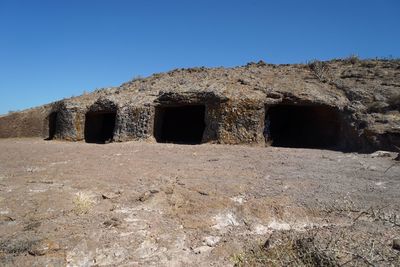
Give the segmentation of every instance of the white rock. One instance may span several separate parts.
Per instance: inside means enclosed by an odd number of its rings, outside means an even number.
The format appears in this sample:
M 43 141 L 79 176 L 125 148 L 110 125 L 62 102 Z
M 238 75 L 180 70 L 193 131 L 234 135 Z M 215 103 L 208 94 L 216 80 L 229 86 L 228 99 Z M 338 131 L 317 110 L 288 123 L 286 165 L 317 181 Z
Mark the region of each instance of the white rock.
M 239 204 L 243 204 L 243 202 L 246 202 L 242 196 L 237 196 L 230 198 L 231 200 Z
M 274 220 L 268 224 L 268 228 L 274 230 L 290 230 L 291 228 L 290 224 L 289 224 L 285 222 L 278 222 Z
M 377 167 L 373 165 L 369 165 L 371 166 L 368 166 L 368 170 L 375 171 L 377 170 Z
M 381 157 L 390 157 L 392 156 L 391 152 L 385 151 L 377 151 L 375 152 L 370 155 L 372 158 Z
M 221 230 L 225 230 L 226 227 L 231 226 L 238 226 L 239 224 L 239 222 L 237 220 L 235 215 L 231 212 L 228 212 L 224 214 L 223 213 L 217 214 L 214 218 L 214 219 L 216 223 L 213 227 L 213 228 Z
M 207 246 L 212 247 L 213 247 L 220 241 L 220 237 L 216 236 L 208 236 L 204 238 L 204 242 Z
M 257 224 L 253 226 L 252 233 L 256 234 L 257 235 L 264 235 L 268 233 L 271 233 L 272 232 L 270 228 L 266 226 L 259 224 Z

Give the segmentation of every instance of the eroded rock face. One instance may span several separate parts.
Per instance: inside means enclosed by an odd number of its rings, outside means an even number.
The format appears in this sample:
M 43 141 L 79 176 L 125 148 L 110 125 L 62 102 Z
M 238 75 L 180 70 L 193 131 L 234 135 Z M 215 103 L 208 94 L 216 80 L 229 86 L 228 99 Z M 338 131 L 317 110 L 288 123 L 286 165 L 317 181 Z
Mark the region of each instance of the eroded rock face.
M 357 151 L 367 151 L 379 149 L 396 151 L 400 144 L 400 62 L 396 60 L 366 60 L 348 59 L 292 65 L 273 65 L 260 62 L 230 69 L 220 68 L 209 69 L 205 68 L 178 69 L 167 73 L 157 74 L 147 78 L 130 81 L 116 88 L 110 88 L 57 102 L 37 108 L 0 117 L 0 137 L 40 136 L 44 138 L 74 141 L 85 140 L 88 135 L 106 135 L 100 142 L 140 140 L 153 142 L 168 139 L 158 138 L 168 131 L 168 135 L 177 135 L 175 139 L 190 140 L 189 134 L 202 135 L 200 143 L 207 142 L 229 144 L 274 145 L 275 140 L 271 139 L 271 125 L 267 118 L 269 109 L 280 105 L 304 107 L 295 112 L 302 112 L 309 107 L 318 107 L 315 112 L 319 113 L 326 109 L 333 110 L 336 118 L 332 123 L 329 116 L 322 120 L 317 119 L 319 127 L 314 128 L 323 135 L 307 134 L 306 124 L 313 128 L 314 116 L 299 117 L 304 123 L 282 126 L 285 130 L 284 134 L 291 133 L 299 139 L 299 147 L 306 146 L 301 140 L 320 138 L 331 138 L 333 129 L 337 138 L 324 148 Z M 192 115 L 204 119 L 204 126 L 199 133 L 189 131 L 186 126 L 190 124 L 190 106 L 201 106 L 204 110 L 203 114 Z M 156 110 L 167 110 L 173 107 L 181 107 L 184 114 L 176 118 L 176 123 L 165 126 L 164 116 L 170 116 Z M 283 121 L 290 121 L 287 117 L 281 116 Z M 89 117 L 94 119 L 89 123 Z M 327 126 L 323 129 L 324 121 Z

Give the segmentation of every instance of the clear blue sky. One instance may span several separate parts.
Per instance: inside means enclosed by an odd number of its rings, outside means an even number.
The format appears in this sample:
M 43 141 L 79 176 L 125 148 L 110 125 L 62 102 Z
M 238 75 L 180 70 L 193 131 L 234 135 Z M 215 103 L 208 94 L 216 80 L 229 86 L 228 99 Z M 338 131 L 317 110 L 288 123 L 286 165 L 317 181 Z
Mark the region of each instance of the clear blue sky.
M 0 0 L 0 114 L 39 105 L 101 87 L 116 86 L 138 75 L 145 76 L 175 68 L 197 66 L 234 66 L 261 59 L 270 63 L 292 63 L 305 62 L 311 59 L 330 59 L 355 54 L 363 58 L 386 57 L 400 57 L 400 0 L 279 0 L 274 1 L 262 0 L 136 0 Z

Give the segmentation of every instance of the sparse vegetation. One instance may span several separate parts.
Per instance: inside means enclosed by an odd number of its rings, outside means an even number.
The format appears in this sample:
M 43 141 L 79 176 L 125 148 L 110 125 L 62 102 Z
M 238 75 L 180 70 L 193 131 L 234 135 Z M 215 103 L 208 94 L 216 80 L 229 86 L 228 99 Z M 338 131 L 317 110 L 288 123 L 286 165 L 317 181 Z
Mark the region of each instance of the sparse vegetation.
M 394 263 L 398 263 L 400 254 L 397 253 L 386 244 L 391 242 L 383 242 L 368 235 L 360 235 L 355 225 L 346 227 L 334 229 L 310 229 L 303 233 L 294 231 L 283 231 L 274 233 L 275 237 L 268 239 L 265 244 L 258 244 L 239 254 L 235 254 L 231 259 L 235 267 L 249 266 L 342 266 L 346 265 L 353 266 L 377 266 L 384 262 L 387 264 Z
M 234 265 L 235 267 L 239 267 L 244 266 L 244 265 L 246 262 L 246 254 L 244 253 L 236 253 L 231 256 L 231 261 Z
M 394 55 L 390 55 L 382 58 L 375 58 L 375 60 L 380 60 L 390 62 L 399 62 L 400 60 L 400 58 L 396 57 L 392 56 Z
M 355 64 L 361 61 L 359 57 L 358 56 L 358 55 L 353 54 L 344 59 L 344 61 L 349 63 L 351 64 Z
M 314 60 L 310 62 L 309 61 L 308 65 L 310 69 L 318 80 L 322 82 L 328 82 L 330 81 L 328 71 L 328 64 L 325 62 L 317 60 Z
M 39 242 L 41 240 L 35 239 L 11 239 L 0 242 L 0 255 L 2 251 L 3 252 L 16 255 L 27 252 L 30 248 Z
M 263 244 L 259 244 L 245 252 L 240 254 L 235 254 L 232 258 L 235 267 L 250 266 L 339 266 L 335 259 L 327 255 L 322 247 L 320 247 L 314 242 L 314 238 L 307 236 L 298 237 L 294 234 L 288 232 L 283 234 L 282 238 L 278 239 L 273 245 L 269 245 L 269 239 Z
M 85 214 L 89 212 L 94 202 L 91 197 L 87 194 L 82 192 L 78 192 L 76 196 L 73 201 L 74 205 L 74 209 L 73 210 L 77 215 L 81 215 Z
M 141 75 L 138 75 L 134 76 L 131 80 L 131 82 L 140 81 L 144 80 L 144 76 L 143 78 Z

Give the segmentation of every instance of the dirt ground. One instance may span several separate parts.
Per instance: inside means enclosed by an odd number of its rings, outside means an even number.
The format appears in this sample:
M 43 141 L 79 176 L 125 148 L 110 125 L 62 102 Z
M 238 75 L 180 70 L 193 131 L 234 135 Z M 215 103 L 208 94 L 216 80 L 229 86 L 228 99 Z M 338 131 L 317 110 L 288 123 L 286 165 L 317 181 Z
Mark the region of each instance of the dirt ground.
M 355 154 L 324 150 L 215 145 L 206 144 L 197 146 L 134 142 L 114 143 L 103 145 L 30 139 L 1 139 L 0 144 L 0 266 L 255 266 L 371 266 L 400 266 L 400 212 L 400 163 L 394 160 L 396 153 Z

